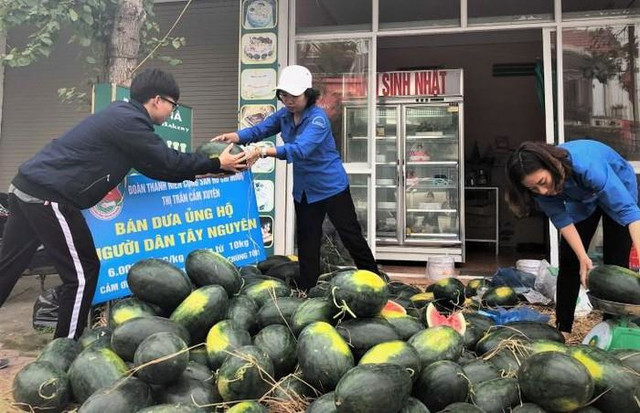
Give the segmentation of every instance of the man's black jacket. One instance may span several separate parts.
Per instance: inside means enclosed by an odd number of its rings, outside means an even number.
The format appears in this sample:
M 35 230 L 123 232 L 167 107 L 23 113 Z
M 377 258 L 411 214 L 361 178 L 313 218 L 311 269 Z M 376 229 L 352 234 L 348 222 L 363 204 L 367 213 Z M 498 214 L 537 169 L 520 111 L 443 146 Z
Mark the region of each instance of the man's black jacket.
M 117 186 L 132 168 L 153 179 L 174 182 L 195 179 L 195 175 L 221 172 L 219 159 L 209 159 L 196 153 L 182 153 L 170 148 L 153 130 L 152 120 L 142 104 L 133 100 L 129 102 L 120 101 L 112 103 L 105 109 L 87 118 L 57 139 L 53 140 L 39 152 L 20 166 L 18 174 L 13 180 L 15 187 L 28 194 L 43 200 L 58 202 L 84 209 L 94 206 L 112 189 Z

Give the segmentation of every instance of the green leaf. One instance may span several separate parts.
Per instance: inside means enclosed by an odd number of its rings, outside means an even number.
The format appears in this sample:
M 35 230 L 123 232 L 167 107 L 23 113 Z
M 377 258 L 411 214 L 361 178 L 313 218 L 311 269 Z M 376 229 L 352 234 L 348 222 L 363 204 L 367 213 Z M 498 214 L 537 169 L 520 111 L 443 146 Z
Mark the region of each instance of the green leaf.
M 97 62 L 95 58 L 91 56 L 86 56 L 85 60 L 89 63 L 91 64 L 95 64 Z
M 14 59 L 14 55 L 12 54 L 8 54 L 4 56 L 4 60 L 12 60 Z
M 31 60 L 29 58 L 25 57 L 19 57 L 15 62 L 17 66 L 26 66 L 30 64 L 31 62 Z
M 171 59 L 169 63 L 172 66 L 176 66 L 182 63 L 183 62 L 179 59 Z
M 77 21 L 79 16 L 75 10 L 71 9 L 70 11 L 69 9 L 69 15 L 70 19 L 74 22 Z
M 85 37 L 81 37 L 83 38 L 80 38 L 80 44 L 85 47 L 86 47 L 90 46 L 92 42 L 90 38 Z
M 88 25 L 93 25 L 94 21 L 93 16 L 90 14 L 84 14 L 83 13 L 82 18 Z
M 174 38 L 172 42 L 172 46 L 176 49 L 180 48 L 182 44 L 179 38 Z

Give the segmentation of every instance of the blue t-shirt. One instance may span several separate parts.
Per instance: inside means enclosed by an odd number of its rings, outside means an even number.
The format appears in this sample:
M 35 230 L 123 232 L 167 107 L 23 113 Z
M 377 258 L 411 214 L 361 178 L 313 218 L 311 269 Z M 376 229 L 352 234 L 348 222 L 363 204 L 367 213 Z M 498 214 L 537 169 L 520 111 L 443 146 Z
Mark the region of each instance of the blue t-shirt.
M 535 200 L 550 219 L 556 228 L 560 229 L 588 218 L 598 206 L 610 217 L 621 225 L 626 226 L 633 222 L 640 220 L 640 209 L 638 205 L 638 187 L 635 173 L 632 166 L 617 152 L 605 144 L 592 140 L 576 140 L 558 146 L 568 150 L 573 168 L 573 174 L 565 182 L 564 188 L 558 195 L 550 196 L 534 195 Z
M 306 193 L 307 203 L 313 203 L 328 198 L 345 190 L 348 186 L 348 178 L 336 146 L 335 141 L 328 118 L 322 109 L 314 105 L 305 109 L 302 115 L 300 123 L 296 126 L 293 120 L 293 116 L 287 108 L 282 108 L 259 124 L 255 126 L 238 131 L 241 144 L 260 141 L 279 132 L 285 144 L 276 147 L 278 158 L 293 164 L 293 175 L 294 179 L 293 194 L 295 201 L 301 202 L 302 195 Z

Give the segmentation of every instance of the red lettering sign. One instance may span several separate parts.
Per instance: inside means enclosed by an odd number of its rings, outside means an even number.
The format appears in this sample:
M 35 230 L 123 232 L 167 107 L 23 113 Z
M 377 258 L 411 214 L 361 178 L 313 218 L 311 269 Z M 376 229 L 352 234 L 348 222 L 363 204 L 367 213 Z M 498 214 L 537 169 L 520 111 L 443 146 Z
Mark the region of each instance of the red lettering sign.
M 458 95 L 462 93 L 462 71 L 454 69 L 448 69 L 444 70 L 433 70 L 398 72 L 387 72 L 378 74 L 377 95 L 382 97 L 401 96 L 428 96 L 451 95 Z

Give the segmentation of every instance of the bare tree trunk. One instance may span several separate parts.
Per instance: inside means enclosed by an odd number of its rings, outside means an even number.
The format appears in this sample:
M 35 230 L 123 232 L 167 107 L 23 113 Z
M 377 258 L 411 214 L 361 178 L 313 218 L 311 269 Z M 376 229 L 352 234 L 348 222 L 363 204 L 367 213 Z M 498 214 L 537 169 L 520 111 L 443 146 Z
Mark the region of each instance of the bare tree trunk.
M 109 51 L 108 53 L 109 59 L 107 64 L 108 82 L 128 86 L 130 85 L 132 72 L 137 64 L 140 45 L 140 31 L 146 19 L 146 13 L 143 6 L 143 0 L 120 0 L 119 8 L 116 13 L 113 32 L 108 47 Z

